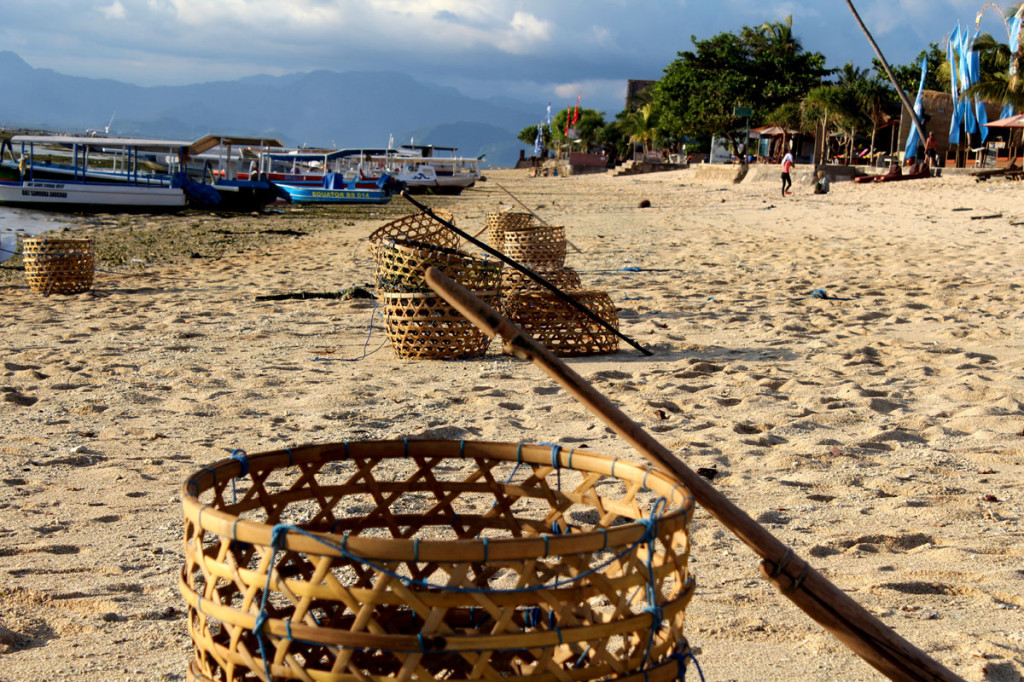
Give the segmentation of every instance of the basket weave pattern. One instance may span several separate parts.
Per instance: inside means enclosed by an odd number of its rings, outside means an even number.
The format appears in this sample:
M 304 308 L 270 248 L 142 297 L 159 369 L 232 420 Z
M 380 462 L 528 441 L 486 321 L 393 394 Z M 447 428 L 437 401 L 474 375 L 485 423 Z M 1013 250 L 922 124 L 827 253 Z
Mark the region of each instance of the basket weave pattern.
M 93 242 L 91 238 L 25 237 L 22 243 L 22 251 L 26 277 L 31 292 L 45 294 L 72 294 L 85 292 L 93 287 L 95 264 Z
M 683 486 L 663 473 L 599 455 L 546 446 L 447 441 L 378 441 L 310 446 L 224 460 L 191 476 L 182 491 L 185 526 L 185 561 L 179 584 L 187 605 L 194 655 L 189 668 L 189 680 L 234 682 L 244 680 L 499 680 L 542 682 L 595 680 L 668 681 L 684 672 L 672 652 L 685 653 L 684 612 L 695 587 L 687 569 L 692 498 Z
M 487 228 L 489 244 L 500 251 L 504 248 L 504 233 L 506 229 L 524 229 L 533 223 L 534 217 L 530 213 L 508 212 L 493 212 L 487 214 L 485 224 Z
M 421 212 L 403 217 L 385 224 L 373 232 L 369 237 L 371 253 L 376 260 L 380 245 L 389 241 L 399 239 L 425 243 L 456 250 L 460 245 L 460 237 L 425 212 Z M 453 214 L 449 211 L 442 209 L 438 209 L 433 211 L 438 217 L 454 224 Z
M 504 234 L 502 251 L 510 258 L 526 265 L 553 267 L 564 267 L 566 255 L 566 239 L 564 226 L 532 225 L 522 229 L 505 229 Z
M 484 354 L 492 340 L 443 299 L 433 293 L 382 293 L 386 335 L 398 358 L 409 359 L 459 360 L 477 357 Z M 493 307 L 498 305 L 498 297 L 494 291 L 492 295 L 478 294 Z
M 431 292 L 425 280 L 425 270 L 432 265 L 468 289 L 475 292 L 498 292 L 501 287 L 501 263 L 480 258 L 458 251 L 416 242 L 394 240 L 378 244 L 376 255 L 376 280 L 378 289 L 383 292 Z
M 612 331 L 602 326 L 560 298 L 549 292 L 519 294 L 509 298 L 505 303 L 505 310 L 509 319 L 556 355 L 565 357 L 613 353 L 618 351 L 619 337 Z M 588 308 L 614 328 L 618 330 L 618 319 L 615 306 L 606 292 L 594 290 L 579 290 L 568 293 L 578 302 Z
M 502 294 L 506 299 L 521 293 L 534 293 L 551 291 L 531 278 L 513 268 L 505 268 L 502 273 Z M 581 279 L 576 271 L 568 267 L 555 268 L 547 267 L 536 267 L 533 271 L 559 289 L 563 291 L 572 291 L 582 288 Z

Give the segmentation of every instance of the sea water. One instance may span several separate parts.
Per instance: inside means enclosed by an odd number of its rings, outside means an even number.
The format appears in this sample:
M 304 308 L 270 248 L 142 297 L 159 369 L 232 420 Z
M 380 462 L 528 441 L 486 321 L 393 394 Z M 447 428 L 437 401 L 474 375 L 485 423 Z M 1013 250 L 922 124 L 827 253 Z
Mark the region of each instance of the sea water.
M 4 207 L 0 206 L 0 263 L 13 256 L 17 249 L 18 235 L 27 236 L 35 236 L 59 229 L 71 223 L 72 217 L 67 215 L 35 210 Z

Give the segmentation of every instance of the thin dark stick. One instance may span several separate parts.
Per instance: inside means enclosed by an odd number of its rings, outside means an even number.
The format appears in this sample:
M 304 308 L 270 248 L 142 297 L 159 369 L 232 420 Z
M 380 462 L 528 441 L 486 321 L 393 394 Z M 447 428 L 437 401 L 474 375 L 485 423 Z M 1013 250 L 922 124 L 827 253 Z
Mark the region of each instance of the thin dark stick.
M 961 679 L 898 635 L 809 565 L 778 539 L 662 445 L 607 398 L 542 345 L 514 325 L 473 294 L 432 266 L 426 270 L 426 280 L 430 287 L 491 338 L 501 336 L 505 351 L 536 365 L 570 393 L 653 464 L 674 474 L 698 503 L 763 559 L 761 568 L 766 578 L 808 615 L 828 630 L 868 663 L 893 680 L 912 682 L 931 680 L 951 682 Z
M 453 232 L 537 282 L 595 322 L 611 332 L 644 355 L 649 357 L 653 353 L 623 334 L 617 329 L 590 309 L 556 287 L 541 276 L 500 252 L 458 228 L 450 222 L 438 216 L 428 207 L 413 198 L 406 190 L 402 190 L 401 194 L 405 199 Z

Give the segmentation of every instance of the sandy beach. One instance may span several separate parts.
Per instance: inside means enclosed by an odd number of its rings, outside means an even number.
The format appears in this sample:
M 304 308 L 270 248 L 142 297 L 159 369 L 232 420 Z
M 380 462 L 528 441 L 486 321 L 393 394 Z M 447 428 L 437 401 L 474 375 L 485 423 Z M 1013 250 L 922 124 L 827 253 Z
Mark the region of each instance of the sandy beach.
M 607 291 L 618 307 L 621 331 L 654 352 L 649 358 L 622 344 L 617 354 L 568 360 L 569 364 L 693 468 L 715 468 L 715 486 L 886 624 L 966 680 L 1020 680 L 1024 672 L 1024 344 L 1021 185 L 998 179 L 980 183 L 965 175 L 866 186 L 837 181 L 823 197 L 801 184 L 783 199 L 775 182 L 716 183 L 688 170 L 636 176 L 528 177 L 526 171 L 497 171 L 460 197 L 425 201 L 453 212 L 460 227 L 475 234 L 488 214 L 512 203 L 499 182 L 550 223 L 564 225 L 572 245 L 567 260 L 588 287 Z M 373 283 L 373 264 L 366 237 L 385 221 L 415 210 L 398 197 L 388 207 L 330 212 L 293 209 L 260 216 L 90 216 L 75 232 L 137 236 L 100 244 L 95 287 L 86 294 L 46 297 L 32 293 L 12 260 L 0 266 L 3 319 L 0 365 L 0 680 L 183 680 L 192 651 L 177 583 L 183 561 L 180 486 L 191 473 L 239 448 L 252 454 L 303 443 L 409 437 L 564 443 L 639 461 L 635 452 L 533 366 L 502 354 L 498 343 L 481 359 L 458 362 L 396 360 L 366 299 L 255 301 L 257 295 L 335 291 Z M 696 593 L 687 611 L 686 634 L 708 680 L 876 680 L 882 677 L 760 579 L 756 555 L 701 509 L 690 528 Z

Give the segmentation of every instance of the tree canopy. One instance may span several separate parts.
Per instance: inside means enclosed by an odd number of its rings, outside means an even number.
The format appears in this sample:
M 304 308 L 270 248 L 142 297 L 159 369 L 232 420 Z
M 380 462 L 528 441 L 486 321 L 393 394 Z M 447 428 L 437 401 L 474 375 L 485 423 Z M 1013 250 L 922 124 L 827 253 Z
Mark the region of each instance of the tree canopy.
M 766 23 L 758 27 L 744 26 L 739 33 L 721 33 L 706 40 L 690 37 L 695 49 L 678 53 L 678 58 L 668 65 L 655 88 L 653 103 L 658 113 L 662 134 L 668 137 L 727 135 L 744 124 L 744 120 L 733 113 L 737 106 L 751 107 L 750 126 L 762 125 L 771 113 L 788 102 L 798 102 L 830 72 L 825 66 L 825 55 L 805 51 L 793 35 L 791 18 L 783 22 Z

